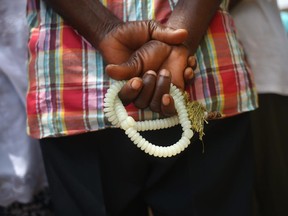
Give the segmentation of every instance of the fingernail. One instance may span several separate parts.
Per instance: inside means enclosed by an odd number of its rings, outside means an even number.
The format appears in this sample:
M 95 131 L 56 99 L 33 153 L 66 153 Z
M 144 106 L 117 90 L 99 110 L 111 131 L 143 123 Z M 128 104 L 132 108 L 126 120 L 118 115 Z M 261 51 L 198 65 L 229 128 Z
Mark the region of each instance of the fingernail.
M 189 74 L 189 79 L 193 79 L 195 75 L 193 71 Z
M 175 31 L 173 32 L 186 32 L 188 30 L 182 29 L 175 29 L 171 28 Z
M 170 76 L 170 72 L 166 69 L 162 69 L 159 73 L 159 75 L 166 77 L 169 77 Z
M 147 70 L 149 71 L 145 72 L 144 77 L 146 74 L 150 75 L 157 76 L 156 72 L 152 70 Z
M 188 65 L 194 69 L 196 69 L 197 65 L 197 61 L 195 57 L 196 56 L 190 56 L 188 59 Z
M 168 106 L 169 105 L 171 101 L 169 95 L 165 94 L 166 95 L 163 95 L 162 99 L 162 103 L 164 106 Z
M 187 79 L 189 80 L 193 78 L 194 76 L 194 72 L 192 68 L 191 67 L 187 67 L 185 70 L 185 72 L 184 72 Z
M 130 85 L 132 88 L 132 89 L 137 90 L 141 87 L 142 84 L 140 80 L 136 79 L 132 80 L 132 81 Z

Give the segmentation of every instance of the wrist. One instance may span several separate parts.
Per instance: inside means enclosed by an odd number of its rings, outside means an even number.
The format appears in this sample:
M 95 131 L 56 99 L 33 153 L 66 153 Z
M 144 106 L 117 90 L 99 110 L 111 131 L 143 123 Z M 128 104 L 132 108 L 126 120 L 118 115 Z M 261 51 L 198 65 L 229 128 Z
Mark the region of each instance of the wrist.
M 97 10 L 90 9 L 90 13 L 85 20 L 87 20 L 83 26 L 83 29 L 79 29 L 79 33 L 83 35 L 86 40 L 89 41 L 94 48 L 99 49 L 99 45 L 105 36 L 106 35 L 114 29 L 114 28 L 122 23 L 122 21 L 106 8 L 101 4 L 98 4 Z
M 45 0 L 46 3 L 51 7 L 70 25 L 81 35 L 93 46 L 96 48 L 98 45 L 100 40 L 105 36 L 106 32 L 111 30 L 116 24 L 121 22 L 116 16 L 103 5 L 100 1 L 90 0 Z
M 189 50 L 189 54 L 192 55 L 195 53 L 199 45 L 209 26 L 211 20 L 219 7 L 221 0 L 195 0 L 191 1 L 185 0 L 179 0 L 175 8 L 166 23 L 167 27 L 171 27 L 176 29 L 181 28 L 185 29 L 188 33 L 188 37 L 183 43 Z
M 112 19 L 108 20 L 108 18 L 106 21 L 102 22 L 96 26 L 92 26 L 91 29 L 91 33 L 93 33 L 89 36 L 91 37 L 89 41 L 92 45 L 92 46 L 101 51 L 102 48 L 101 45 L 102 40 L 108 35 L 106 34 L 112 33 L 115 28 L 124 23 L 120 20 L 118 19 L 116 20 Z M 104 47 L 103 47 L 104 49 L 106 48 Z
M 186 40 L 182 42 L 183 47 L 185 47 L 188 51 L 188 55 L 194 55 L 194 53 L 196 49 L 197 45 L 195 44 L 193 44 L 193 37 L 192 33 L 193 29 L 186 25 L 184 24 L 186 23 L 184 18 L 180 16 L 175 17 L 177 18 L 168 19 L 166 23 L 165 22 L 165 26 L 175 29 L 180 29 L 178 28 L 184 29 L 188 32 L 188 36 Z

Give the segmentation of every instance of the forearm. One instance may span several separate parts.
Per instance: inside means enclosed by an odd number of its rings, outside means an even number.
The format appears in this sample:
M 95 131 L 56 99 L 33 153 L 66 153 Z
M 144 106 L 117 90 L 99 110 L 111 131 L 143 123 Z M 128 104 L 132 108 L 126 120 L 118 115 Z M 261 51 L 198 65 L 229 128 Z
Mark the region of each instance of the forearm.
M 183 28 L 187 30 L 189 35 L 187 39 L 184 44 L 188 47 L 190 53 L 192 56 L 195 52 L 201 41 L 209 26 L 211 20 L 219 7 L 221 0 L 179 0 L 175 8 L 167 22 L 167 26 L 178 29 L 179 28 Z
M 97 49 L 99 43 L 107 32 L 116 24 L 121 23 L 121 21 L 115 16 L 97 0 L 43 0 L 48 4 L 70 25 L 74 28 L 88 41 Z

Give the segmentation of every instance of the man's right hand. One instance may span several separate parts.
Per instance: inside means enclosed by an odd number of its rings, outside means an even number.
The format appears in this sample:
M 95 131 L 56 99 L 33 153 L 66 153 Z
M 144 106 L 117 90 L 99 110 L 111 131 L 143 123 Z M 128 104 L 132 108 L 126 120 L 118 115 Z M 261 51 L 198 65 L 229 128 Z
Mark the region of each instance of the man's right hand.
M 188 35 L 187 31 L 183 29 L 176 30 L 171 28 L 166 27 L 155 21 L 152 20 L 148 21 L 137 21 L 122 23 L 109 23 L 101 33 L 99 38 L 99 42 L 95 45 L 102 55 L 104 59 L 107 64 L 121 64 L 127 61 L 131 57 L 133 53 L 139 49 L 148 42 L 152 40 L 156 40 L 162 42 L 163 44 L 160 51 L 164 51 L 166 53 L 170 51 L 170 47 L 167 45 L 179 45 L 184 42 Z

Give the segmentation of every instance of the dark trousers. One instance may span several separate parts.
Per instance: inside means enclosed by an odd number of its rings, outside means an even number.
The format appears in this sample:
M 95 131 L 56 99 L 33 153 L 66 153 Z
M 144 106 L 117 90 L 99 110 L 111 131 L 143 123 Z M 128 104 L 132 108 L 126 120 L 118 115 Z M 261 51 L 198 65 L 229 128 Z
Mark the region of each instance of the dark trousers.
M 5 216 L 5 211 L 4 207 L 1 207 L 0 205 L 0 216 Z
M 110 129 L 68 137 L 56 138 L 49 138 L 41 140 L 41 146 L 42 150 L 56 216 L 109 216 L 140 216 L 148 215 L 147 210 L 149 206 L 152 210 L 154 216 L 239 216 L 249 216 L 251 212 L 251 204 L 253 177 L 252 147 L 250 140 L 249 114 L 242 114 L 235 117 L 214 121 L 209 123 L 203 140 L 204 144 L 197 139 L 193 139 L 191 145 L 180 155 L 170 158 L 157 158 L 148 155 L 136 147 L 120 129 Z M 179 126 L 163 130 L 144 132 L 143 136 L 152 143 L 164 145 L 170 145 L 177 141 L 182 133 Z

